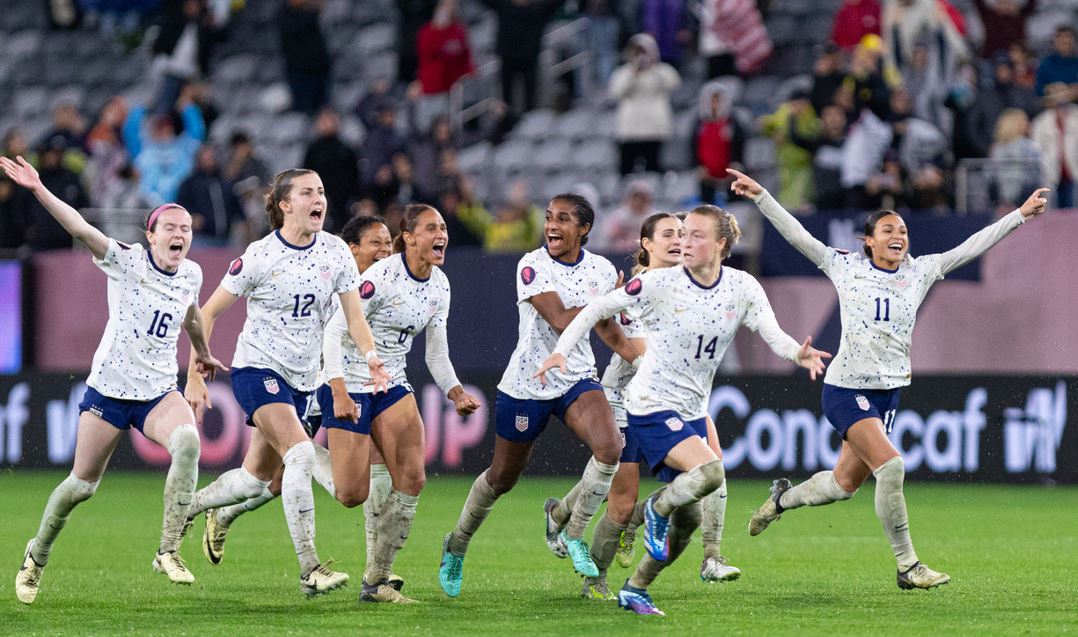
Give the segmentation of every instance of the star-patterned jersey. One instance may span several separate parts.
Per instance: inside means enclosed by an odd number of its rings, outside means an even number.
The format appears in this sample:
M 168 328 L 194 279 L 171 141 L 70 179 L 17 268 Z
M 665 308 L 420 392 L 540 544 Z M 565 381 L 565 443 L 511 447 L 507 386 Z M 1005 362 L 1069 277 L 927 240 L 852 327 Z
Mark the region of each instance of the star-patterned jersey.
M 428 278 L 419 279 L 409 270 L 403 253 L 395 254 L 372 265 L 363 275 L 359 289 L 365 315 L 374 337 L 377 352 L 391 378 L 390 387 L 406 384 L 406 356 L 412 347 L 415 336 L 426 329 L 428 334 L 428 349 L 431 344 L 431 335 L 436 332 L 445 335 L 451 298 L 449 282 L 443 271 L 434 266 Z M 328 379 L 344 377 L 349 393 L 369 393 L 373 391 L 369 370 L 365 358 L 349 335 L 344 313 L 338 309 L 327 327 L 323 357 L 325 364 L 324 377 Z M 450 378 L 441 378 L 432 371 L 436 381 L 446 391 L 459 384 L 450 366 Z M 428 362 L 440 352 L 427 350 Z
M 774 352 L 784 359 L 795 361 L 800 348 L 797 342 L 780 329 L 761 285 L 748 273 L 724 266 L 717 281 L 707 288 L 696 281 L 684 267 L 673 267 L 642 273 L 618 289 L 594 301 L 573 320 L 558 342 L 556 351 L 563 354 L 581 338 L 595 321 L 629 308 L 642 315 L 646 314 L 648 347 L 642 365 L 626 387 L 625 408 L 635 416 L 673 409 L 685 420 L 704 418 L 715 372 L 738 327 L 744 325 L 760 333 Z
M 498 387 L 504 394 L 519 399 L 546 400 L 563 396 L 576 382 L 597 376 L 594 357 L 589 341 L 581 338 L 567 354 L 568 370 L 563 376 L 557 369 L 547 373 L 547 383 L 544 387 L 533 375 L 553 349 L 559 334 L 543 319 L 530 301 L 532 297 L 547 292 L 556 292 L 566 309 L 581 307 L 614 289 L 618 277 L 615 268 L 607 259 L 582 249 L 575 263 L 563 263 L 551 257 L 544 246 L 524 255 L 517 265 L 517 303 L 519 315 L 518 342 Z
M 333 308 L 332 297 L 359 287 L 359 277 L 353 256 L 341 238 L 326 232 L 319 232 L 309 246 L 301 247 L 287 243 L 278 230 L 249 245 L 244 254 L 232 262 L 220 286 L 233 295 L 247 297 L 247 317 L 238 341 L 232 367 L 268 368 L 278 373 L 293 387 L 301 391 L 311 391 L 317 387 L 324 328 Z
M 628 426 L 624 406 L 624 390 L 637 371 L 637 366 L 624 360 L 619 354 L 613 353 L 600 381 L 608 401 L 615 415 L 615 419 L 619 427 L 623 428 Z M 627 309 L 617 314 L 616 319 L 626 338 L 631 339 L 646 338 L 646 325 L 643 317 L 633 316 L 631 311 Z
M 833 386 L 855 389 L 891 389 L 909 385 L 911 381 L 910 352 L 917 311 L 931 287 L 949 273 L 981 255 L 1025 221 L 1018 209 L 978 232 L 950 251 L 914 258 L 908 254 L 894 271 L 881 269 L 863 254 L 852 254 L 830 248 L 815 238 L 765 190 L 756 200 L 761 211 L 791 244 L 820 268 L 833 282 L 838 292 L 842 330 L 840 346 L 825 375 L 825 382 Z
M 184 260 L 175 273 L 166 272 L 153 263 L 151 254 L 139 245 L 127 245 L 110 239 L 104 257 L 93 261 L 108 277 L 107 292 L 109 316 L 102 339 L 95 353 L 87 384 L 108 398 L 144 401 L 154 399 L 177 386 L 177 343 L 182 323 L 191 307 L 197 307 L 202 281 L 202 270 L 194 261 Z

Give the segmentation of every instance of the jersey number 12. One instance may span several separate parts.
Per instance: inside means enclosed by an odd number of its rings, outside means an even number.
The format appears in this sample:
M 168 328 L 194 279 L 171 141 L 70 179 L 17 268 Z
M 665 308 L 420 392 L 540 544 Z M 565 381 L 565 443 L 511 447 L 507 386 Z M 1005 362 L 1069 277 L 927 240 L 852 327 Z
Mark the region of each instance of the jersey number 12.
M 303 317 L 307 317 L 311 315 L 310 307 L 315 302 L 316 298 L 314 294 L 308 294 L 302 295 L 302 299 L 305 303 L 300 307 L 301 297 L 299 294 L 293 296 L 295 301 L 292 316 L 294 318 Z

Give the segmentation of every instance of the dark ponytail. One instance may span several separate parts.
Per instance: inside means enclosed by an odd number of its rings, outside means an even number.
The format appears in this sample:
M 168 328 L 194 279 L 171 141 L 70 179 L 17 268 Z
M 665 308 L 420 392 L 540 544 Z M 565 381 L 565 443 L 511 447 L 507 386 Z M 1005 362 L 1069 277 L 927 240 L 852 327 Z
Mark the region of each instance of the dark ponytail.
M 589 229 L 587 233 L 582 236 L 580 242 L 581 246 L 586 245 L 591 230 L 594 226 L 595 214 L 594 210 L 587 198 L 579 194 L 573 193 L 563 193 L 553 197 L 551 201 L 562 201 L 568 203 L 573 206 L 576 217 L 578 226 L 588 225 Z
M 658 223 L 664 219 L 671 218 L 678 219 L 677 213 L 664 212 L 654 214 L 646 218 L 641 226 L 640 235 L 640 248 L 637 252 L 634 258 L 634 266 L 632 270 L 633 276 L 646 268 L 650 266 L 650 256 L 644 248 L 642 242 L 645 238 L 649 240 L 654 240 L 654 236 Z
M 420 215 L 427 210 L 432 210 L 436 212 L 438 211 L 431 206 L 426 204 L 409 204 L 404 210 L 402 218 L 400 222 L 399 232 L 397 236 L 394 240 L 393 249 L 394 253 L 403 253 L 405 250 L 404 232 L 412 233 L 415 229 Z
M 269 190 L 264 197 L 266 211 L 269 217 L 271 229 L 276 230 L 283 226 L 284 214 L 279 204 L 287 199 L 292 187 L 291 181 L 295 178 L 307 174 L 317 174 L 313 171 L 308 169 L 289 169 L 279 173 L 274 177 Z
M 879 210 L 868 217 L 865 222 L 864 227 L 864 238 L 866 239 L 874 235 L 874 232 L 879 221 L 884 217 L 892 215 L 902 219 L 901 215 L 895 211 L 891 210 Z M 864 253 L 871 259 L 873 256 L 871 249 L 865 241 L 863 248 Z

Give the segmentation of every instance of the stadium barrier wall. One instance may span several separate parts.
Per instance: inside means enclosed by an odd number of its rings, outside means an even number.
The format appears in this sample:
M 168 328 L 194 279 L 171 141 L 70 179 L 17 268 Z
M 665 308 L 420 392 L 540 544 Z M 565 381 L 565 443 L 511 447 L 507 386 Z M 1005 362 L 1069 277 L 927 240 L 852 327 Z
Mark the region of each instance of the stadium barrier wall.
M 963 482 L 1078 483 L 1078 426 L 1068 426 L 1069 414 L 1078 414 L 1078 376 L 919 376 L 903 394 L 891 436 L 905 457 L 907 474 L 911 479 Z M 760 376 L 719 378 L 710 398 L 709 410 L 718 427 L 728 473 L 732 477 L 804 476 L 833 466 L 841 442 L 821 413 L 819 403 L 820 385 L 802 376 Z M 0 377 L 0 465 L 9 468 L 68 467 L 73 459 L 79 404 L 85 389 L 82 377 L 37 373 Z M 479 398 L 483 407 L 470 417 L 459 417 L 428 376 L 414 374 L 416 397 L 426 428 L 428 473 L 477 474 L 490 463 L 494 436 L 493 401 L 499 374 L 464 375 L 465 387 Z M 218 380 L 210 385 L 213 406 L 202 428 L 202 467 L 213 472 L 238 466 L 251 432 L 226 380 Z M 528 471 L 532 474 L 577 475 L 588 458 L 587 450 L 564 425 L 553 419 L 537 445 Z M 113 455 L 111 466 L 126 469 L 162 468 L 170 462 L 165 451 L 133 431 Z M 316 438 L 325 445 L 325 431 Z

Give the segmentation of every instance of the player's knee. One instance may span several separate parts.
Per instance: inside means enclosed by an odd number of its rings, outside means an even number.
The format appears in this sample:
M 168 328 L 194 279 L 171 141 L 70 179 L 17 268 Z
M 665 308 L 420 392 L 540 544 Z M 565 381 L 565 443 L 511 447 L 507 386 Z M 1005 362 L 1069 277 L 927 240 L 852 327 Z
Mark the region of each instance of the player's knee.
M 69 502 L 76 504 L 83 502 L 91 498 L 95 493 L 100 481 L 91 482 L 80 479 L 73 475 L 69 475 L 62 486 Z
M 619 463 L 622 450 L 622 443 L 617 437 L 610 440 L 603 441 L 596 445 L 592 450 L 593 455 L 598 462 L 608 465 L 616 465 Z
M 173 461 L 177 463 L 192 464 L 197 463 L 200 453 L 200 442 L 198 432 L 195 426 L 191 424 L 184 424 L 179 426 L 174 430 L 169 438 L 168 448 Z
M 336 485 L 335 496 L 339 503 L 348 508 L 352 508 L 363 505 L 369 497 L 369 488 L 365 488 L 361 485 Z
M 400 491 L 409 495 L 419 495 L 425 486 L 426 482 L 426 478 L 425 471 L 422 466 L 403 470 L 399 487 L 395 485 L 396 490 Z
M 486 471 L 486 480 L 497 497 L 508 492 L 513 489 L 519 479 L 519 475 L 511 472 L 501 471 L 497 471 L 491 468 Z
M 631 498 L 620 498 L 610 497 L 608 500 L 608 506 L 606 514 L 609 519 L 618 524 L 625 524 L 630 521 L 636 502 Z
M 723 484 L 725 480 L 725 473 L 722 461 L 716 459 L 700 466 L 700 471 L 704 478 L 703 485 L 705 495 L 719 489 Z
M 294 444 L 283 456 L 283 461 L 286 466 L 300 465 L 313 466 L 315 459 L 315 453 L 313 444 L 308 440 Z
M 877 482 L 893 488 L 900 488 L 904 480 L 904 461 L 900 455 L 896 455 L 878 467 L 874 472 Z

